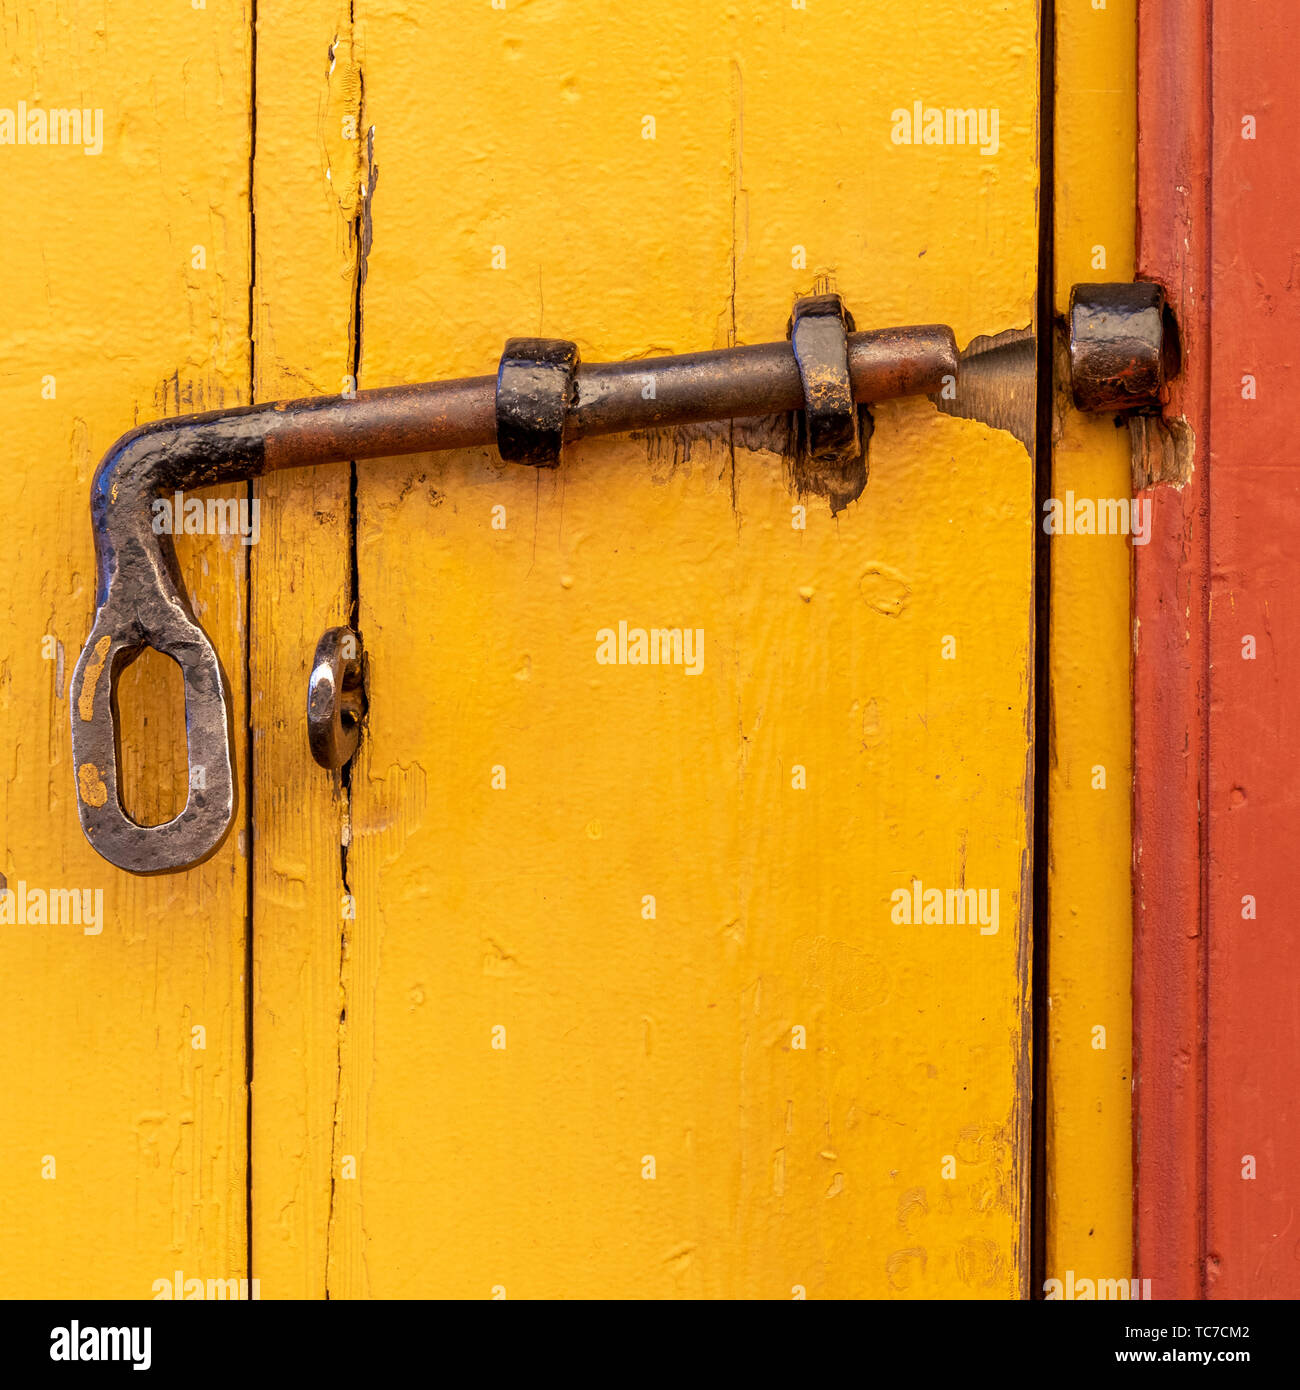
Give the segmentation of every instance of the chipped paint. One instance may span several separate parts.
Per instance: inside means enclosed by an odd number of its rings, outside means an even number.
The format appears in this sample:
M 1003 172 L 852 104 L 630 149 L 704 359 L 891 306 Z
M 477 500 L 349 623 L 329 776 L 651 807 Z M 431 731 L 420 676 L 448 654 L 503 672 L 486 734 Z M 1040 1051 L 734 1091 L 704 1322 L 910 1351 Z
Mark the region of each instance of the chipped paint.
M 1132 452 L 1132 485 L 1134 493 L 1152 486 L 1169 486 L 1181 490 L 1191 481 L 1195 467 L 1195 436 L 1191 423 L 1184 417 L 1134 416 L 1129 421 Z
M 93 657 L 86 665 L 81 691 L 78 697 L 78 712 L 80 720 L 88 722 L 93 719 L 96 688 L 104 667 L 112 640 L 111 636 L 105 634 L 96 644 Z M 99 805 L 103 802 L 93 802 L 90 804 Z
M 95 807 L 102 807 L 107 799 L 107 789 L 102 779 L 99 768 L 94 763 L 84 763 L 77 768 L 77 779 L 79 794 L 88 805 Z

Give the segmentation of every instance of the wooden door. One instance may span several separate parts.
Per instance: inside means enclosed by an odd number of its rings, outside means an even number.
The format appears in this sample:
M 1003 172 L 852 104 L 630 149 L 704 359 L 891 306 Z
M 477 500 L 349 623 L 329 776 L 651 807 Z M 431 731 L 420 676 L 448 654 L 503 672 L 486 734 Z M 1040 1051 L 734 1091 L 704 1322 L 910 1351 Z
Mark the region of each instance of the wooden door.
M 180 561 L 240 709 L 241 823 L 211 862 L 182 874 L 140 880 L 108 868 L 79 835 L 69 754 L 67 678 L 93 608 L 87 489 L 95 459 L 136 421 L 227 404 L 491 371 L 508 335 L 570 336 L 593 361 L 779 339 L 796 295 L 834 287 L 863 327 L 948 322 L 961 342 L 1033 325 L 1039 284 L 1040 8 L 1030 0 L 905 6 L 537 3 L 301 5 L 249 14 L 226 2 L 104 25 L 78 0 L 64 29 L 24 18 L 4 39 L 33 94 L 103 109 L 103 148 L 5 149 L 29 224 L 9 241 L 14 282 L 0 381 L 16 459 L 0 481 L 20 542 L 2 555 L 5 880 L 103 890 L 103 931 L 4 927 L 0 1043 L 22 1066 L 0 1127 L 5 1292 L 142 1297 L 251 1276 L 261 1297 L 1018 1297 L 1028 1291 L 1035 471 L 1018 439 L 915 399 L 877 406 L 867 491 L 841 514 L 794 492 L 777 430 L 742 425 L 582 443 L 553 474 L 505 466 L 489 450 L 296 471 L 257 484 L 261 539 L 185 538 Z M 308 665 L 318 634 L 354 612 L 370 658 L 371 710 L 360 756 L 342 781 L 309 761 L 302 727 Z M 183 721 L 165 662 L 133 667 L 125 696 L 130 804 L 157 819 L 184 794 Z M 599 634 L 622 623 L 699 632 L 699 670 L 600 663 Z M 943 921 L 970 889 L 982 918 Z

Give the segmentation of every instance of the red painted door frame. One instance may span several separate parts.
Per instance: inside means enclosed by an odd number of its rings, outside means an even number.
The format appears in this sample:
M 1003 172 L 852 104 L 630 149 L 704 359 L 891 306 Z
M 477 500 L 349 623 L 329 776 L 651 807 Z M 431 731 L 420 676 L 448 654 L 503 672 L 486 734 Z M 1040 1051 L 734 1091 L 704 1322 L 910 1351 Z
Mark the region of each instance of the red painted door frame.
M 1182 326 L 1185 366 L 1164 414 L 1171 427 L 1149 433 L 1134 468 L 1153 504 L 1152 541 L 1134 552 L 1134 789 L 1135 1265 L 1158 1298 L 1300 1297 L 1300 956 L 1293 949 L 1300 896 L 1300 724 L 1293 692 L 1300 686 L 1300 449 L 1291 386 L 1300 352 L 1300 70 L 1300 11 L 1293 0 L 1139 0 L 1139 275 L 1163 283 Z

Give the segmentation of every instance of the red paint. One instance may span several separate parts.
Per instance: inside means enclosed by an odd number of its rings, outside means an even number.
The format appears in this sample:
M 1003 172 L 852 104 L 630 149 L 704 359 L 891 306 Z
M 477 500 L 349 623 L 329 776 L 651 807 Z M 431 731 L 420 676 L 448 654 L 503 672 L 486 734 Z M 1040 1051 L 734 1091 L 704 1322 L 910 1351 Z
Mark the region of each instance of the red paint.
M 1215 1298 L 1300 1297 L 1300 799 L 1300 430 L 1297 420 L 1300 356 L 1300 189 L 1296 178 L 1300 128 L 1300 15 L 1295 0 L 1214 5 L 1211 415 L 1213 435 L 1210 463 L 1211 555 L 1207 1096 L 1207 1292 Z M 1257 400 L 1243 400 L 1242 375 L 1255 377 Z M 1242 896 L 1255 897 L 1255 920 L 1242 919 Z M 1243 1155 L 1253 1155 L 1258 1176 L 1243 1180 Z M 1242 139 L 1242 119 L 1255 116 L 1256 139 Z M 1243 660 L 1243 641 L 1249 634 L 1257 645 L 1255 660 Z
M 1169 414 L 1183 414 L 1196 434 L 1195 471 L 1184 488 L 1153 487 L 1153 540 L 1135 553 L 1135 1064 L 1136 1266 L 1158 1297 L 1294 1297 L 1300 1295 L 1300 1109 L 1293 1099 L 1300 1068 L 1300 964 L 1290 907 L 1300 900 L 1296 690 L 1300 680 L 1300 457 L 1289 382 L 1300 345 L 1300 190 L 1293 170 L 1300 127 L 1300 72 L 1294 58 L 1300 25 L 1293 0 L 1210 6 L 1202 0 L 1139 0 L 1139 268 L 1166 287 L 1185 333 L 1186 372 L 1172 393 Z M 1242 374 L 1256 376 L 1258 400 L 1242 400 Z M 1257 119 L 1257 139 L 1242 140 L 1241 117 Z M 1256 660 L 1242 660 L 1242 638 L 1255 637 Z M 1256 900 L 1256 920 L 1242 920 L 1242 898 Z M 1256 1178 L 1241 1176 L 1245 1155 L 1255 1158 Z
M 1204 1106 L 1201 798 L 1205 771 L 1206 605 L 1208 566 L 1204 454 L 1209 437 L 1206 344 L 1208 340 L 1208 47 L 1204 6 L 1196 0 L 1139 0 L 1138 275 L 1162 283 L 1182 330 L 1185 365 L 1172 390 L 1168 414 L 1185 416 L 1197 436 L 1197 468 L 1184 488 L 1153 487 L 1151 542 L 1134 550 L 1134 1066 L 1135 1270 L 1161 1299 L 1198 1297 L 1201 1289 Z

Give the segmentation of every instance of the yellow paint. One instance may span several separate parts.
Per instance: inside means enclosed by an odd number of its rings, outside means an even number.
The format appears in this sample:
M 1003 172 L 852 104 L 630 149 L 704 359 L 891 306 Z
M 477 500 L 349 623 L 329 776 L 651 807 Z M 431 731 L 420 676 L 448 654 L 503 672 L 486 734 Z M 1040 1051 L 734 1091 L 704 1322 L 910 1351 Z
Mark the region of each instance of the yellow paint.
M 111 636 L 105 635 L 99 639 L 95 646 L 93 659 L 88 662 L 85 670 L 81 692 L 78 698 L 78 711 L 80 719 L 84 722 L 89 722 L 93 717 L 95 691 L 107 657 L 107 653 L 112 641 Z
M 1018 443 L 920 401 L 879 408 L 867 494 L 836 521 L 812 498 L 800 532 L 781 459 L 731 438 L 598 441 L 573 449 L 558 474 L 501 468 L 489 451 L 361 464 L 358 494 L 360 620 L 371 662 L 372 715 L 353 781 L 345 884 L 337 879 L 337 820 L 317 813 L 297 719 L 257 719 L 265 766 L 288 777 L 292 793 L 257 783 L 271 807 L 275 900 L 260 916 L 255 1118 L 255 1199 L 254 1256 L 266 1297 L 329 1289 L 333 1296 L 1014 1296 L 1024 1285 L 1026 783 L 1032 522 L 1032 471 Z M 1031 321 L 1035 267 L 1035 6 L 921 4 L 898 14 L 836 8 L 563 5 L 357 8 L 356 42 L 339 41 L 365 74 L 362 130 L 374 127 L 373 243 L 363 290 L 362 387 L 491 370 L 508 334 L 570 334 L 592 361 L 768 339 L 783 332 L 793 296 L 832 276 L 862 324 L 951 321 L 963 339 Z M 1001 107 L 1001 153 L 891 144 L 890 112 L 914 99 Z M 704 671 L 597 665 L 597 632 L 622 620 L 703 628 Z M 1001 889 L 1000 931 L 891 923 L 891 892 L 912 883 Z M 305 661 L 338 591 L 306 567 L 273 590 L 278 638 Z M 263 334 L 310 297 L 283 254 L 284 290 L 263 287 Z M 327 303 L 290 358 L 301 363 L 342 338 L 340 308 Z M 324 252 L 306 255 L 307 285 L 333 294 L 327 254 L 347 244 L 344 202 Z M 314 134 L 292 147 L 284 161 L 304 176 L 324 163 Z M 284 200 L 312 220 L 328 199 L 320 185 Z M 296 97 L 301 110 L 336 109 L 321 85 Z
M 18 213 L 5 240 L 5 310 L 0 339 L 0 413 L 15 465 L 0 472 L 7 542 L 0 550 L 0 723 L 7 732 L 0 782 L 0 869 L 10 885 L 104 893 L 102 931 L 90 936 L 74 925 L 7 925 L 0 933 L 0 1054 L 9 1059 L 0 1127 L 0 1296 L 150 1298 L 158 1278 L 239 1276 L 245 1266 L 245 1124 L 243 972 L 246 867 L 237 835 L 205 866 L 182 875 L 140 880 L 110 868 L 79 833 L 76 796 L 92 790 L 90 768 L 72 769 L 72 668 L 91 625 L 96 590 L 88 495 L 95 462 L 121 433 L 144 419 L 247 400 L 249 26 L 244 6 L 209 0 L 206 9 L 113 7 L 68 0 L 53 24 L 47 8 L 10 7 L 1 37 L 7 105 L 102 108 L 103 152 L 90 156 L 77 146 L 0 146 L 7 201 Z M 237 710 L 244 695 L 242 548 L 194 536 L 177 545 L 190 594 L 226 665 Z M 124 770 L 149 799 L 159 793 L 158 749 L 185 749 L 183 711 L 157 699 L 142 661 L 122 675 Z M 193 245 L 206 245 L 207 271 L 191 270 Z
M 335 1121 L 339 1078 L 341 844 L 346 832 L 345 805 L 330 778 L 309 757 L 305 719 L 308 678 L 316 642 L 326 628 L 348 620 L 349 473 L 337 465 L 267 476 L 257 486 L 264 519 L 262 538 L 253 549 L 252 685 L 256 757 L 254 772 L 254 943 L 253 1270 L 264 1297 L 324 1297 Z M 347 1 L 314 0 L 289 7 L 261 7 L 258 22 L 258 127 L 254 195 L 257 236 L 255 373 L 259 400 L 341 392 L 351 371 L 356 245 L 350 218 L 355 214 L 360 166 L 355 147 L 336 138 L 344 119 L 361 115 Z
M 1131 1267 L 1131 988 L 1130 826 L 1131 752 L 1129 592 L 1131 551 L 1122 537 L 1062 536 L 1053 540 L 1053 755 L 1051 761 L 1048 1140 L 1047 1277 L 1128 1277 Z M 1134 0 L 1112 0 L 1104 11 L 1085 0 L 1058 0 L 1055 225 L 1058 310 L 1066 311 L 1071 283 L 1133 277 L 1136 25 Z M 1117 430 L 1110 418 L 1086 418 L 1068 408 L 1054 454 L 1054 496 L 1129 497 L 1130 457 L 1127 431 Z M 1096 1026 L 1105 1027 L 1106 1050 L 1093 1046 Z M 1105 247 L 1106 269 L 1093 266 L 1097 246 Z M 1095 768 L 1105 768 L 1105 789 L 1094 788 Z
M 84 802 L 93 807 L 103 806 L 107 799 L 107 789 L 102 780 L 100 769 L 94 763 L 84 763 L 77 768 L 79 794 Z
M 242 708 L 250 695 L 253 847 L 252 1271 L 264 1297 L 509 1296 L 1014 1297 L 1027 1287 L 1027 792 L 1033 515 L 1031 465 L 1014 439 L 911 400 L 878 407 L 866 494 L 837 518 L 808 498 L 805 530 L 781 460 L 753 430 L 584 443 L 553 474 L 503 467 L 489 450 L 360 465 L 356 524 L 361 628 L 370 658 L 372 715 L 348 795 L 308 759 L 302 709 L 315 640 L 349 613 L 349 473 L 325 468 L 261 480 L 262 539 L 252 552 L 209 538 L 182 538 L 180 564 Z M 0 1046 L 32 1058 L 0 1125 L 0 1186 L 15 1213 L 0 1251 L 0 1293 L 149 1295 L 154 1279 L 245 1274 L 244 838 L 181 877 L 137 881 L 108 869 L 79 835 L 69 757 L 67 697 L 39 640 L 54 633 L 72 669 L 94 602 L 87 490 L 97 455 L 135 420 L 238 401 L 271 397 L 346 390 L 360 331 L 361 387 L 491 370 L 509 334 L 571 335 L 592 361 L 779 337 L 795 295 L 833 282 L 863 326 L 943 320 L 968 339 L 1031 321 L 1035 278 L 1037 7 L 1028 0 L 879 7 L 673 4 L 618 10 L 586 0 L 507 7 L 312 2 L 258 17 L 256 156 L 249 190 L 249 17 L 224 0 L 201 11 L 5 33 L 12 67 L 46 92 L 106 92 L 105 154 L 56 151 L 4 166 L 40 232 L 14 247 L 14 336 L 0 341 L 0 403 L 29 470 L 0 476 L 0 502 L 29 528 L 0 561 L 9 633 L 0 698 L 21 743 L 0 780 L 6 877 L 105 887 L 109 921 L 98 938 L 8 928 L 0 940 L 0 978 L 41 983 L 6 999 Z M 124 781 L 160 819 L 173 787 L 143 748 L 184 749 L 183 712 L 146 658 L 123 674 Z M 891 143 L 891 112 L 913 102 L 999 108 L 1000 151 Z M 703 670 L 598 665 L 597 632 L 620 622 L 703 629 Z M 913 885 L 1000 891 L 999 930 L 895 922 L 892 894 Z M 250 197 L 256 228 L 253 343 L 248 338 Z M 362 284 L 358 256 L 367 211 L 374 235 Z M 74 556 L 67 574 L 32 562 L 45 553 Z M 246 657 L 244 560 L 254 582 Z

